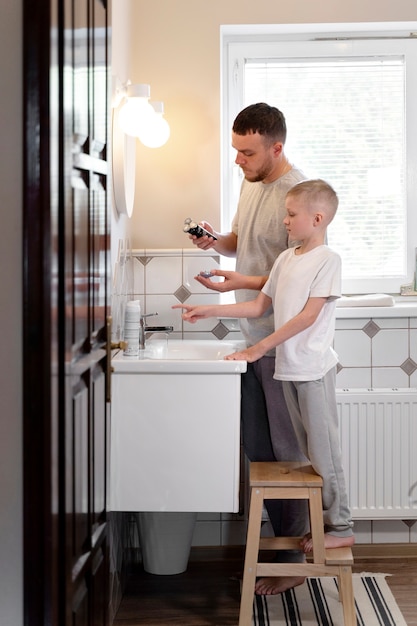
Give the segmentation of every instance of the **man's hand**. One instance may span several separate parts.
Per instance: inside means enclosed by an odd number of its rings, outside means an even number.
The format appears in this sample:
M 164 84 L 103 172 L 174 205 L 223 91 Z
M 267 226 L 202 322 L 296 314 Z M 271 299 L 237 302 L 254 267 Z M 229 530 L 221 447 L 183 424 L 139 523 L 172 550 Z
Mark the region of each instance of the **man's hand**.
M 203 235 L 202 237 L 198 237 L 194 235 L 189 235 L 189 239 L 191 240 L 194 245 L 203 250 L 208 250 L 214 247 L 216 243 L 216 239 L 207 235 Z M 214 229 L 208 222 L 202 221 L 199 224 L 208 231 L 214 235 Z
M 223 293 L 238 289 L 245 288 L 247 277 L 237 272 L 214 269 L 215 270 L 210 270 L 211 275 L 223 278 L 224 280 L 220 281 L 212 280 L 203 276 L 202 274 L 195 276 L 195 279 L 204 286 L 209 289 Z
M 247 276 L 235 271 L 211 270 L 211 275 L 225 278 L 222 282 L 213 281 L 209 278 L 205 277 L 201 274 L 195 277 L 196 280 L 204 286 L 209 289 L 224 293 L 225 292 L 241 289 L 249 289 L 257 291 L 261 290 L 267 279 L 267 276 Z

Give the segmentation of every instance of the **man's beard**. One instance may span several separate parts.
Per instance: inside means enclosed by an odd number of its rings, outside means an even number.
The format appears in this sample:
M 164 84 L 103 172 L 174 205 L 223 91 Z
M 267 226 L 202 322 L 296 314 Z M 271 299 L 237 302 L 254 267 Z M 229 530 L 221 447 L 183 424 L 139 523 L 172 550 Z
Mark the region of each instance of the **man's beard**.
M 271 172 L 272 168 L 270 164 L 266 165 L 263 165 L 257 172 L 252 175 L 247 176 L 245 173 L 245 177 L 248 182 L 261 182 L 266 178 L 268 177 Z

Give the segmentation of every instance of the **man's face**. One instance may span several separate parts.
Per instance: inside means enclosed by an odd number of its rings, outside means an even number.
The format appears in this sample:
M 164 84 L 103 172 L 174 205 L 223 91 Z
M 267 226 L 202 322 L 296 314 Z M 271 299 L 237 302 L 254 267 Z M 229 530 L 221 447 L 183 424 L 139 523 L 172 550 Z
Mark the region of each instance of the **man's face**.
M 250 182 L 256 182 L 260 181 L 269 182 L 268 177 L 273 173 L 275 162 L 273 157 L 276 150 L 277 144 L 268 145 L 263 137 L 257 133 L 249 133 L 245 135 L 240 135 L 232 132 L 232 146 L 237 152 L 235 163 L 241 167 L 246 179 Z

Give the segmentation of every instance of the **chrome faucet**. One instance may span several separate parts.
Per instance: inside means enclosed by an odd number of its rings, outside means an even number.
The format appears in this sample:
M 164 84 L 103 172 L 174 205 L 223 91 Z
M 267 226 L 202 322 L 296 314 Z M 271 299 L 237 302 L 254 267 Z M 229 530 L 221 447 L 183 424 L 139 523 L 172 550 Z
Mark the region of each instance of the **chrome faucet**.
M 153 333 L 158 332 L 162 332 L 169 333 L 173 331 L 173 326 L 146 326 L 145 318 L 152 316 L 156 316 L 159 314 L 157 313 L 151 313 L 140 316 L 139 339 L 139 349 L 143 350 L 146 346 L 146 338 L 150 336 Z

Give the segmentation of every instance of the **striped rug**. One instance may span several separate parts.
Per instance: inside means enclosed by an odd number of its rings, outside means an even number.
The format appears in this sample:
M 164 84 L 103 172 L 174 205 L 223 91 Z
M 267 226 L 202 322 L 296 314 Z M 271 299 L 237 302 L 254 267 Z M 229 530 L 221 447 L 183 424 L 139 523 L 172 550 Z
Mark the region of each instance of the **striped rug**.
M 338 599 L 337 578 L 328 577 L 308 578 L 304 584 L 277 596 L 255 596 L 254 604 L 253 621 L 254 626 L 344 626 L 342 606 Z M 407 626 L 405 621 L 385 580 L 385 574 L 353 574 L 353 583 L 357 620 L 357 626 Z

